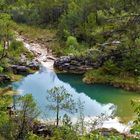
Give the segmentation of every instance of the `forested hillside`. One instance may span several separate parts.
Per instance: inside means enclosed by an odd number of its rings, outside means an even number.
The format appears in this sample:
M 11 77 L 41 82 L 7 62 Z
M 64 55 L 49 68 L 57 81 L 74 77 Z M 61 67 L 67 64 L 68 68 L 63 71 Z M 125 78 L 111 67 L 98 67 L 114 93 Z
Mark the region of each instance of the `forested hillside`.
M 122 87 L 129 90 L 140 90 L 139 84 L 140 64 L 139 56 L 138 58 L 140 52 L 139 47 L 140 43 L 139 32 L 139 24 L 140 20 L 139 11 L 139 6 L 140 2 L 136 0 L 109 0 L 105 1 L 99 0 L 53 0 L 43 0 L 39 1 L 39 2 L 35 0 L 31 1 L 26 0 L 10 1 L 2 1 L 1 3 L 1 12 L 10 14 L 11 18 L 16 22 L 21 24 L 22 23 L 34 26 L 40 26 L 40 28 L 48 28 L 53 29 L 57 31 L 56 35 L 57 40 L 59 44 L 52 48 L 56 54 L 60 56 L 65 55 L 73 55 L 76 57 L 83 57 L 88 59 L 99 69 L 90 71 L 85 75 L 84 81 L 87 83 L 109 83 L 118 86 Z M 114 75 L 118 75 L 116 79 L 114 79 Z M 98 75 L 105 75 L 103 78 Z
M 73 73 L 79 73 L 84 75 L 83 82 L 87 84 L 107 84 L 122 88 L 126 90 L 140 92 L 140 0 L 0 0 L 0 85 L 0 94 L 3 93 L 1 90 L 5 84 L 15 81 L 26 75 L 34 72 L 39 69 L 39 65 L 33 62 L 34 55 L 24 47 L 24 43 L 18 40 L 18 36 L 23 36 L 30 42 L 37 42 L 46 47 L 57 59 L 54 64 L 55 70 Z M 20 124 L 16 125 L 15 120 L 7 112 L 7 106 L 10 102 L 11 98 L 7 95 L 0 98 L 0 118 L 0 139 L 13 140 L 49 140 L 75 140 L 112 139 L 121 140 L 125 136 L 119 135 L 119 136 L 112 132 L 108 137 L 104 137 L 101 132 L 94 132 L 90 134 L 80 134 L 69 124 L 69 120 L 66 120 L 59 130 L 58 126 L 49 126 L 48 134 L 53 131 L 47 138 L 32 133 L 31 126 L 28 125 L 28 119 L 21 110 L 14 111 L 19 115 L 18 120 Z M 32 121 L 36 121 L 37 114 L 36 109 L 36 105 L 31 96 L 26 96 L 18 99 L 17 101 L 26 114 L 26 109 L 22 105 L 27 103 L 28 108 L 27 115 L 32 118 Z M 135 123 L 136 124 L 132 132 L 138 131 L 139 135 L 139 125 L 140 121 L 138 117 Z M 137 106 L 136 111 L 139 118 L 139 106 Z M 14 134 L 13 129 L 17 132 Z

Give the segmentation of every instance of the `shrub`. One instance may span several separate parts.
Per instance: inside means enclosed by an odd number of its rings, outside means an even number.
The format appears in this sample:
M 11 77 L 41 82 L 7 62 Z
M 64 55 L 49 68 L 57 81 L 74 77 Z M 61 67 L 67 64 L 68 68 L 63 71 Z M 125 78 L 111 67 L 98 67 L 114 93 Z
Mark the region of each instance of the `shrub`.
M 103 68 L 103 69 L 105 73 L 114 75 L 115 74 L 119 74 L 120 73 L 120 69 L 115 63 L 114 64 L 112 60 L 109 60 L 105 62 Z
M 77 48 L 79 45 L 77 39 L 73 36 L 69 36 L 67 39 L 66 43 L 68 47 Z
M 0 66 L 0 73 L 4 72 L 3 71 L 3 67 Z

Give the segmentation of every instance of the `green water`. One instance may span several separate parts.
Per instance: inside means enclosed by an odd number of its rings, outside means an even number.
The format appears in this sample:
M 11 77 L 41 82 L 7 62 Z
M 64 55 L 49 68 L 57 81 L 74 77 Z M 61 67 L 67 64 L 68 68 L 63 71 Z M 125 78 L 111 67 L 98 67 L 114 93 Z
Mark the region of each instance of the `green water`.
M 102 85 L 87 85 L 82 82 L 82 76 L 73 74 L 57 74 L 57 75 L 53 72 L 49 71 L 45 68 L 39 72 L 35 74 L 29 75 L 19 82 L 13 83 L 13 87 L 17 90 L 22 94 L 25 95 L 23 94 L 31 93 L 37 102 L 43 113 L 48 112 L 46 109 L 46 102 L 47 90 L 52 88 L 55 86 L 61 86 L 63 85 L 73 96 L 76 102 L 78 98 L 85 102 L 84 107 L 85 105 L 85 111 L 84 109 L 85 116 L 96 116 L 102 114 L 100 113 L 105 113 L 110 114 L 115 111 L 115 116 L 120 117 L 123 122 L 127 122 L 131 120 L 132 120 L 135 115 L 133 111 L 133 109 L 131 105 L 131 100 L 134 99 L 140 99 L 140 94 L 132 92 L 130 92 L 117 88 L 115 88 L 110 86 Z
M 88 85 L 83 83 L 82 80 L 82 76 L 70 74 L 59 74 L 58 76 L 61 81 L 67 82 L 79 92 L 83 92 L 87 95 L 93 99 L 94 99 L 98 102 L 102 103 L 103 104 L 112 103 L 117 106 L 117 109 L 115 114 L 121 118 L 123 122 L 127 122 L 131 120 L 132 120 L 135 115 L 134 113 L 134 109 L 131 104 L 131 100 L 139 100 L 140 98 L 140 93 L 126 91 L 122 89 L 118 88 L 115 88 L 111 86 L 103 85 Z

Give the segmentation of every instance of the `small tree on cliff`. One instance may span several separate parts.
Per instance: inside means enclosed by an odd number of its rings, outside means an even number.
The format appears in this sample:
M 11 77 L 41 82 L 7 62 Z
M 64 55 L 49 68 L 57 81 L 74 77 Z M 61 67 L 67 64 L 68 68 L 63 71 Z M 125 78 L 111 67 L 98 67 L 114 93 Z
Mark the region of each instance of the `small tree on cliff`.
M 57 127 L 59 125 L 59 121 L 60 113 L 61 111 L 65 111 L 71 113 L 75 113 L 76 111 L 75 103 L 73 99 L 72 100 L 72 95 L 68 93 L 66 89 L 62 86 L 58 87 L 55 87 L 49 90 L 48 91 L 47 101 L 51 102 L 50 103 L 48 106 L 49 109 L 55 112 L 56 112 L 56 123 Z

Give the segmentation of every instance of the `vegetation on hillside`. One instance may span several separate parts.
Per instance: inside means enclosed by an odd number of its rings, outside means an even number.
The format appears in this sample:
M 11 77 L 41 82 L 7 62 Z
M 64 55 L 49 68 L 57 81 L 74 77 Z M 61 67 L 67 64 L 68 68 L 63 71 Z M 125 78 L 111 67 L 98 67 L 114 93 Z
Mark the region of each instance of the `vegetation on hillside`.
M 68 55 L 84 59 L 84 58 L 92 60 L 92 62 L 99 62 L 96 60 L 101 60 L 101 66 L 95 69 L 87 71 L 83 80 L 87 83 L 105 83 L 124 88 L 128 90 L 140 90 L 140 11 L 140 0 L 105 0 L 107 1 L 99 0 L 38 0 L 1 0 L 0 3 L 0 77 L 9 79 L 2 74 L 8 74 L 12 77 L 9 73 L 10 66 L 15 65 L 22 65 L 21 59 L 23 55 L 30 59 L 33 57 L 24 47 L 22 42 L 16 40 L 16 31 L 30 40 L 35 40 L 48 46 L 57 56 Z M 19 108 L 14 110 L 15 114 L 10 114 L 7 107 L 11 102 L 11 96 L 0 96 L 0 139 L 30 140 L 34 139 L 38 140 L 49 139 L 56 140 L 60 139 L 65 140 L 73 139 L 77 140 L 110 139 L 123 139 L 121 135 L 117 135 L 113 132 L 108 137 L 104 137 L 102 133 L 94 131 L 88 134 L 79 134 L 77 130 L 72 126 L 68 117 L 65 118 L 65 123 L 61 126 L 59 126 L 59 109 L 65 109 L 65 107 L 71 107 L 71 104 L 61 104 L 65 98 L 69 99 L 70 95 L 66 93 L 64 96 L 56 96 L 59 92 L 55 89 L 50 91 L 50 96 L 53 96 L 52 100 L 58 103 L 52 106 L 54 112 L 57 110 L 57 127 L 53 126 L 47 126 L 54 132 L 49 138 L 40 136 L 32 131 L 32 123 L 36 122 L 36 118 L 38 115 L 36 104 L 31 95 L 24 96 L 17 99 L 17 104 Z M 132 133 L 139 136 L 140 130 L 139 125 L 140 117 L 139 112 L 140 108 L 138 103 L 135 111 L 138 113 L 138 118 L 135 123 Z
M 11 16 L 9 14 L 5 13 L 0 13 L 0 74 L 2 75 L 0 79 L 0 83 L 2 84 L 6 82 L 6 81 L 10 81 L 10 79 L 12 80 L 19 79 L 20 76 L 18 76 L 14 75 L 12 68 L 13 65 L 22 65 L 23 62 L 22 57 L 24 56 L 29 60 L 31 60 L 33 57 L 31 53 L 25 48 L 23 42 L 19 41 L 16 40 L 16 33 L 13 28 L 15 25 L 14 21 L 12 21 Z M 4 78 L 3 73 L 9 75 Z
M 26 26 L 22 27 L 21 33 L 22 33 L 34 39 L 35 38 L 44 42 L 50 42 L 48 46 L 53 50 L 55 54 L 59 55 L 72 55 L 83 58 L 83 57 L 92 59 L 95 61 L 100 58 L 104 57 L 104 59 L 101 68 L 98 69 L 98 71 L 104 71 L 105 75 L 109 75 L 109 77 L 119 76 L 122 80 L 129 79 L 137 79 L 132 81 L 133 85 L 139 84 L 137 85 L 140 86 L 139 82 L 140 72 L 140 61 L 139 57 L 140 51 L 140 36 L 139 34 L 140 30 L 139 25 L 140 21 L 139 14 L 139 6 L 140 2 L 136 0 L 112 0 L 114 1 L 106 0 L 107 1 L 99 0 L 51 0 L 43 0 L 39 1 L 33 0 L 34 1 L 23 0 L 15 1 L 3 0 L 1 3 L 1 12 L 8 13 L 15 22 L 29 25 L 34 26 L 35 30 L 39 30 L 35 27 L 42 28 L 53 29 L 53 31 L 46 30 L 40 29 L 42 31 L 32 33 L 32 29 L 26 28 Z M 86 79 L 92 83 L 99 81 L 98 78 L 92 76 L 92 74 L 88 74 L 88 78 L 86 75 Z M 104 80 L 99 82 L 104 82 L 109 83 L 111 80 Z M 50 37 L 49 41 L 46 38 Z M 136 86 L 136 90 L 138 89 Z

